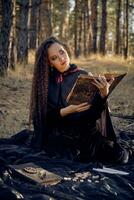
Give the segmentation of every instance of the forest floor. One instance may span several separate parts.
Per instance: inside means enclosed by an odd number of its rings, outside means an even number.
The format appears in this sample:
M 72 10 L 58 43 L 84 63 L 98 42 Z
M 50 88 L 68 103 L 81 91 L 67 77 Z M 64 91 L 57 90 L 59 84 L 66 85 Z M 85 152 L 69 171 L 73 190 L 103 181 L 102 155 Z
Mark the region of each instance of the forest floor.
M 14 71 L 8 71 L 8 77 L 4 78 L 0 78 L 0 137 L 9 137 L 25 128 L 28 128 L 28 118 L 29 110 L 30 94 L 32 79 L 33 64 L 32 62 L 24 68 L 24 67 L 20 66 Z M 115 73 L 127 72 L 127 74 L 124 78 L 109 97 L 109 104 L 111 111 L 112 118 L 114 126 L 117 131 L 125 130 L 126 128 L 133 132 L 134 132 L 134 72 L 134 61 L 128 62 L 123 61 L 121 58 L 115 59 L 109 57 L 105 58 L 99 58 L 91 57 L 86 59 L 82 58 L 77 60 L 73 60 L 74 63 L 78 64 L 78 66 L 86 69 L 94 74 L 100 74 L 108 72 L 117 72 Z

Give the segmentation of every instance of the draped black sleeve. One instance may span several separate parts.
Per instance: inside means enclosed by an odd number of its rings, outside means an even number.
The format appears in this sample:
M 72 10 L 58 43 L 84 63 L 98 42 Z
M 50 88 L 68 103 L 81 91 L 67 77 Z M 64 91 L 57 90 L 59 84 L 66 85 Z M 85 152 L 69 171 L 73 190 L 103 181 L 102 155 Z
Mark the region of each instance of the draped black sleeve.
M 61 118 L 62 118 L 60 114 L 60 109 L 62 108 L 58 107 L 57 107 L 49 103 L 48 102 L 47 109 L 47 123 L 51 125 L 55 125 L 60 122 Z
M 72 121 L 74 123 L 83 123 L 81 122 L 87 123 L 92 121 L 93 122 L 94 122 L 101 117 L 101 114 L 102 112 L 105 108 L 106 99 L 102 99 L 99 93 L 97 94 L 96 95 L 94 102 L 93 100 L 93 105 L 87 110 L 82 112 L 69 114 L 69 115 L 64 117 L 66 121 L 67 120 Z

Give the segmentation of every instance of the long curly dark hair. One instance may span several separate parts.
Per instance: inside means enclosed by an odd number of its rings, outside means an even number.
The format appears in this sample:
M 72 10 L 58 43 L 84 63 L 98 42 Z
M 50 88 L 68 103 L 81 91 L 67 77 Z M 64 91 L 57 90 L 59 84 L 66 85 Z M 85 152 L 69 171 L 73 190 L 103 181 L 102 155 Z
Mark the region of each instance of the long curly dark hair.
M 29 123 L 30 126 L 33 121 L 34 126 L 34 130 L 35 129 L 39 132 L 43 131 L 42 130 L 42 126 L 45 126 L 46 122 L 47 103 L 48 89 L 48 78 L 50 71 L 51 67 L 49 66 L 48 53 L 48 49 L 52 44 L 57 43 L 61 44 L 64 48 L 68 51 L 67 47 L 55 37 L 50 37 L 44 41 L 37 50 L 35 60 L 34 72 L 33 77 L 31 95 L 30 106 Z

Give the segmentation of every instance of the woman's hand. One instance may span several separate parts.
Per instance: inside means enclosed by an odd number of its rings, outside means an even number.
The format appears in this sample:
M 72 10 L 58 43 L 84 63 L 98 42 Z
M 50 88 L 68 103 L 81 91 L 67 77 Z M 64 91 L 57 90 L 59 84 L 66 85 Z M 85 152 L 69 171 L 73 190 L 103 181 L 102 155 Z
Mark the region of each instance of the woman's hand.
M 92 106 L 90 105 L 86 102 L 87 103 L 82 103 L 78 105 L 70 105 L 66 107 L 61 109 L 60 112 L 61 116 L 63 117 L 67 115 L 72 113 L 81 112 L 87 110 Z
M 110 85 L 111 85 L 114 79 L 112 76 L 111 79 L 108 81 L 107 81 L 105 76 L 101 76 L 99 75 L 98 79 L 94 79 L 94 81 L 92 82 L 95 86 L 96 85 L 97 88 L 99 89 L 101 97 L 103 98 L 107 96 L 109 92 Z

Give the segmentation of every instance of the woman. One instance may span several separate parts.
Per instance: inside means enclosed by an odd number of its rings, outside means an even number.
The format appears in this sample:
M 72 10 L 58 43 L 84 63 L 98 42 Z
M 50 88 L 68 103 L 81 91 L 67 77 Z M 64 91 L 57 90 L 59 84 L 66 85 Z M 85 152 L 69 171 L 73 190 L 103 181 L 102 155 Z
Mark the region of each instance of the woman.
M 118 162 L 127 163 L 130 154 L 116 141 L 116 136 L 114 132 L 108 112 L 106 99 L 109 89 L 109 87 L 113 80 L 112 77 L 110 82 L 106 81 L 105 77 L 101 76 L 98 81 L 94 80 L 94 84 L 99 88 L 99 92 L 91 106 L 87 102 L 76 105 L 68 105 L 66 99 L 77 78 L 81 74 L 87 74 L 87 72 L 70 63 L 70 58 L 65 46 L 60 41 L 53 37 L 50 37 L 42 43 L 37 51 L 36 55 L 32 89 L 30 113 L 30 121 L 33 121 L 34 129 L 33 146 L 38 149 L 45 149 L 46 153 L 52 156 L 58 155 L 63 156 L 68 156 L 74 160 L 78 160 L 82 162 L 96 161 L 107 162 Z M 101 119 L 102 113 L 105 113 L 106 120 L 105 127 L 106 133 L 104 137 L 102 130 L 98 130 L 97 125 L 97 121 Z

